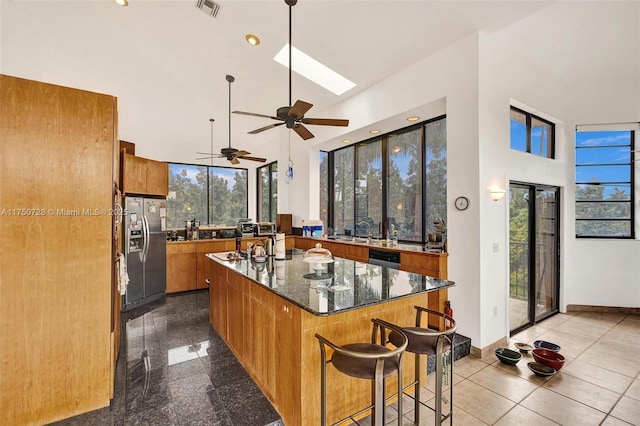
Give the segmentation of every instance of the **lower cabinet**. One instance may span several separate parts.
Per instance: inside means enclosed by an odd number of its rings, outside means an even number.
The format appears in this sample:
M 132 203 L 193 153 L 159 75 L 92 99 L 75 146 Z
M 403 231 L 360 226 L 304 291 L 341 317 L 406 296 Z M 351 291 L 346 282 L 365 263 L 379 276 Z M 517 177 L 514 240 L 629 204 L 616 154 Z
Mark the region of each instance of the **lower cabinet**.
M 223 339 L 227 340 L 227 268 L 209 259 L 210 265 L 211 277 L 210 293 L 210 322 Z
M 193 290 L 196 288 L 197 264 L 196 259 L 196 242 L 181 242 L 179 243 L 167 244 L 166 249 L 166 280 L 167 282 L 166 293 L 172 293 Z

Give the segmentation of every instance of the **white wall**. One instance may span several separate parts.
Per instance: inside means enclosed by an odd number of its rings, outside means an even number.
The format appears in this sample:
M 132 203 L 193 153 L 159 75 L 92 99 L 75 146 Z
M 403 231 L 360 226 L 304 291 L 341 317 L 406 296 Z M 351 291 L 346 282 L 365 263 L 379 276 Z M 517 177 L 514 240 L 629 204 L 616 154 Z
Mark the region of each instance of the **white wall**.
M 574 236 L 574 126 L 579 123 L 637 121 L 640 117 L 640 4 L 632 2 L 559 2 L 498 32 L 470 37 L 425 59 L 328 112 L 335 115 L 352 110 L 349 104 L 359 104 L 361 115 L 349 113 L 353 124 L 363 126 L 442 96 L 446 97 L 449 157 L 449 277 L 458 284 L 449 292 L 461 333 L 471 337 L 473 346 L 482 348 L 508 335 L 508 207 L 506 198 L 499 202 L 490 201 L 489 190 L 493 187 L 507 188 L 509 180 L 561 186 L 562 215 L 561 220 L 561 310 L 570 304 L 640 307 L 640 246 L 637 241 L 603 240 L 596 241 L 576 240 Z M 556 122 L 557 158 L 552 160 L 513 151 L 509 148 L 509 105 L 519 106 Z M 465 212 L 457 212 L 450 204 L 460 194 L 471 198 L 471 207 Z
M 433 103 L 446 98 L 447 129 L 448 135 L 448 196 L 449 278 L 458 285 L 449 292 L 461 332 L 475 341 L 480 341 L 480 287 L 479 272 L 480 268 L 478 158 L 478 34 L 467 37 L 454 45 L 417 63 L 336 107 L 322 112 L 324 116 L 342 116 L 349 110 L 350 128 L 364 127 L 412 108 Z M 312 160 L 317 158 L 317 150 L 310 154 L 300 149 L 294 159 L 297 168 L 305 167 L 302 172 L 311 176 L 306 179 L 288 187 L 297 195 L 290 197 L 291 211 L 296 218 L 317 217 L 317 209 L 309 211 L 317 196 L 317 168 Z M 465 212 L 458 212 L 453 207 L 453 201 L 457 195 L 467 195 L 471 201 L 471 207 Z M 300 187 L 310 195 L 304 200 L 304 192 L 299 192 Z
M 636 121 L 640 120 L 640 4 L 633 2 L 560 2 L 498 33 L 484 37 L 481 50 L 481 110 L 492 123 L 481 129 L 481 163 L 485 180 L 504 174 L 508 179 L 561 186 L 561 310 L 570 304 L 640 307 L 640 245 L 638 241 L 604 240 L 579 240 L 575 239 L 574 188 L 574 129 L 576 124 Z M 539 113 L 557 123 L 557 160 L 550 160 L 508 150 L 509 135 L 507 123 L 509 99 L 532 112 Z M 493 228 L 502 245 L 507 244 L 508 228 L 482 219 L 484 233 Z M 505 271 L 507 259 L 502 255 L 494 265 Z M 502 331 L 489 326 L 488 343 Z M 483 255 L 483 268 L 492 265 L 491 254 Z M 483 283 L 491 276 L 491 271 L 483 271 Z M 592 21 L 598 25 L 584 25 Z M 493 214 L 487 205 L 487 214 Z M 503 208 L 501 217 L 508 212 Z M 499 286 L 505 289 L 506 281 Z

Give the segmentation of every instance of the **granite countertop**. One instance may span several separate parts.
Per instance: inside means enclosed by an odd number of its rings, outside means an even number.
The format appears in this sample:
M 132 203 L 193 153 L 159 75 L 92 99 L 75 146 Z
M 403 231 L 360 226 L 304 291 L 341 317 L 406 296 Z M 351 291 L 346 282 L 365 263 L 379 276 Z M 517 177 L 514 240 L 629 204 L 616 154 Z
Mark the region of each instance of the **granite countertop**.
M 447 288 L 453 286 L 455 282 L 335 257 L 334 262 L 325 264 L 323 269 L 318 271 L 314 270 L 318 265 L 305 262 L 302 256 L 304 252 L 298 249 L 288 250 L 287 260 L 275 260 L 273 256 L 262 262 L 245 259 L 234 261 L 225 260 L 227 253 L 207 253 L 209 258 L 269 289 L 277 295 L 293 303 L 297 306 L 315 315 L 324 316 L 386 302 L 395 299 Z

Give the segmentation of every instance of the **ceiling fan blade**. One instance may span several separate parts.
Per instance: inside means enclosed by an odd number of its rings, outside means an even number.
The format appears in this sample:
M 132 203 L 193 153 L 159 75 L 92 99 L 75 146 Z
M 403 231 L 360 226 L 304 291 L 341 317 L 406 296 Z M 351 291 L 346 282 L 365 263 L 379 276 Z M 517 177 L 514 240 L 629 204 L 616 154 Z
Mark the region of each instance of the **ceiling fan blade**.
M 255 161 L 262 162 L 266 162 L 266 159 L 264 158 L 255 157 L 245 156 L 239 156 L 238 158 L 245 160 Z
M 208 160 L 216 158 L 221 158 L 219 157 L 214 156 L 210 156 L 208 157 L 199 157 L 195 159 L 198 160 Z
M 251 154 L 250 153 L 250 152 L 243 150 L 239 150 L 234 153 L 235 156 L 239 157 L 243 156 Z
M 299 135 L 302 139 L 307 140 L 314 137 L 314 136 L 307 128 L 300 124 L 296 124 L 296 125 L 293 130 Z
M 232 163 L 230 164 L 239 164 L 240 162 L 236 157 L 232 157 L 229 161 Z
M 349 125 L 349 119 L 338 119 L 316 118 L 304 118 L 300 121 L 305 124 L 315 125 L 336 126 L 340 126 L 345 127 Z
M 285 124 L 284 120 L 283 122 L 271 124 L 252 131 L 248 132 L 248 134 L 256 134 L 275 127 Z
M 301 100 L 297 100 L 290 110 L 288 114 L 289 117 L 302 118 L 306 112 L 314 105 Z
M 263 114 L 239 111 L 233 111 L 233 113 L 238 114 L 244 115 L 251 116 L 266 118 L 270 118 L 276 120 L 283 120 L 277 117 Z

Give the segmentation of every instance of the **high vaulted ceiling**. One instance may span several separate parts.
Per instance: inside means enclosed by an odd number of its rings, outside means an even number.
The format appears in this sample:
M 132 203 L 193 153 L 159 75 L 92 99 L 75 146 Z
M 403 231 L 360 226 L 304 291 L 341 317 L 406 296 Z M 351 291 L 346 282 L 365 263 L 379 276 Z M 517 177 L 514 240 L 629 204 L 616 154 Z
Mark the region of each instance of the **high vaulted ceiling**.
M 129 7 L 119 7 L 112 0 L 89 1 L 41 1 L 2 0 L 0 12 L 0 69 L 2 73 L 111 94 L 118 97 L 120 138 L 137 143 L 139 154 L 167 161 L 195 162 L 195 152 L 210 150 L 209 118 L 215 118 L 214 142 L 216 152 L 228 143 L 228 84 L 224 76 L 231 73 L 236 79 L 232 87 L 232 109 L 273 115 L 278 107 L 288 105 L 288 70 L 272 59 L 288 40 L 288 7 L 283 0 L 242 1 L 218 1 L 220 8 L 217 18 L 210 17 L 195 7 L 195 0 L 175 1 L 153 1 L 129 0 Z M 496 31 L 545 7 L 551 2 L 533 1 L 328 1 L 300 0 L 293 10 L 293 45 L 355 82 L 357 86 L 339 97 L 294 73 L 292 100 L 301 99 L 314 104 L 307 116 L 324 118 L 323 109 L 342 102 L 425 57 L 477 31 Z M 279 135 L 275 129 L 256 135 L 246 135 L 248 131 L 270 124 L 268 119 L 232 115 L 232 146 L 275 159 L 268 147 Z M 253 47 L 244 40 L 248 32 L 260 36 L 261 44 Z M 323 133 L 317 126 L 308 126 L 313 133 Z

